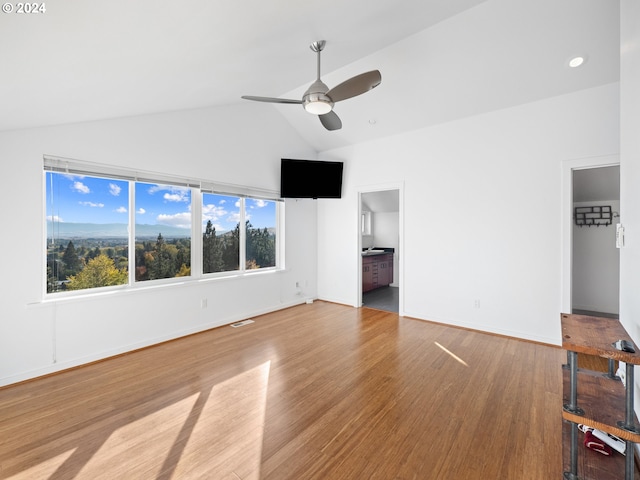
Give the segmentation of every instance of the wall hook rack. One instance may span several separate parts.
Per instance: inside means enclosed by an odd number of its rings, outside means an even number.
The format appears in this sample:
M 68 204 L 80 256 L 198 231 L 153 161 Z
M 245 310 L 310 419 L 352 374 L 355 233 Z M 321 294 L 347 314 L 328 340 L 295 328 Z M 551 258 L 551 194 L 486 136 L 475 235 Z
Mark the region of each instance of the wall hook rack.
M 601 226 L 599 225 L 607 226 L 612 224 L 613 213 L 611 206 L 583 206 L 583 207 L 574 207 L 574 218 L 576 226 Z

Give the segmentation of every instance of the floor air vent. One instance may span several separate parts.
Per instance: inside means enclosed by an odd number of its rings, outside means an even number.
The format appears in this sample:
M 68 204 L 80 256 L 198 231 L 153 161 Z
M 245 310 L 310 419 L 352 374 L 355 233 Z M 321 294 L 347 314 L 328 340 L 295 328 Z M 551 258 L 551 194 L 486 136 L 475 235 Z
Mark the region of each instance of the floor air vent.
M 243 321 L 242 321 L 230 324 L 231 327 L 236 328 L 244 326 L 255 322 L 252 320 L 245 320 Z

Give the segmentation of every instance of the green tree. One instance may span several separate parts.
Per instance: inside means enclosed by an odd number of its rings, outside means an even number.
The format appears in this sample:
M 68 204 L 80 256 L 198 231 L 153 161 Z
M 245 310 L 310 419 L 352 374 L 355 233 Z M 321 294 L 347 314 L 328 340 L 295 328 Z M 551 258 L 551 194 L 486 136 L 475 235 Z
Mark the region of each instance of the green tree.
M 82 263 L 72 241 L 69 241 L 67 246 L 62 257 L 62 260 L 64 264 L 64 274 L 67 276 L 75 275 L 77 273 L 82 269 Z
M 223 270 L 228 271 L 239 270 L 239 248 L 240 226 L 238 222 L 233 231 L 223 236 L 224 241 L 222 246 Z
M 185 265 L 190 270 L 191 255 L 190 248 L 190 239 L 180 239 L 175 241 L 176 243 L 177 252 L 175 262 L 176 267 L 179 267 L 178 270 L 182 270 L 182 265 Z
M 182 277 L 189 276 L 191 275 L 191 271 L 190 267 L 187 267 L 186 264 L 182 264 L 179 270 L 176 274 L 175 276 L 178 277 Z
M 99 247 L 97 246 L 89 252 L 87 253 L 86 258 L 88 260 L 90 260 L 97 257 L 101 254 L 101 251 Z
M 275 236 L 269 233 L 266 227 L 261 230 L 253 228 L 251 224 L 247 221 L 246 226 L 246 233 L 247 245 L 246 249 L 247 269 L 258 268 L 262 268 L 275 266 Z
M 148 268 L 146 262 L 145 247 L 144 243 L 142 244 L 137 243 L 135 246 L 135 277 L 136 281 L 141 281 L 148 280 Z
M 160 233 L 157 238 L 156 244 L 151 256 L 151 259 L 147 256 L 146 262 L 150 279 L 170 278 L 176 276 L 181 265 L 176 265 L 176 260 L 178 251 L 176 246 L 167 244 L 161 233 Z
M 122 270 L 115 267 L 113 260 L 105 255 L 99 255 L 89 261 L 82 271 L 76 275 L 69 277 L 69 281 L 66 288 L 70 290 L 75 290 L 125 284 L 128 282 L 128 275 L 126 270 Z
M 59 249 L 52 246 L 47 249 L 47 292 L 54 292 L 60 290 L 59 282 L 67 278 L 64 275 L 64 268 L 60 259 Z
M 224 265 L 223 257 L 222 242 L 220 238 L 216 236 L 216 230 L 209 219 L 207 223 L 203 237 L 203 272 L 206 273 L 218 272 L 223 271 Z

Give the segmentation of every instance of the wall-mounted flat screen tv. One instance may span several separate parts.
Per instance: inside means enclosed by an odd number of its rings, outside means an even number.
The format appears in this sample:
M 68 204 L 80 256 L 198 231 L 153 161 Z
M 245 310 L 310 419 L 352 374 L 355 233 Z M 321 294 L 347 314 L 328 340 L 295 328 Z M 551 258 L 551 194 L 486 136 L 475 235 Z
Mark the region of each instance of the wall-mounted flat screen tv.
M 341 198 L 343 165 L 343 162 L 329 161 L 321 161 L 290 159 L 282 159 L 281 160 L 281 198 Z

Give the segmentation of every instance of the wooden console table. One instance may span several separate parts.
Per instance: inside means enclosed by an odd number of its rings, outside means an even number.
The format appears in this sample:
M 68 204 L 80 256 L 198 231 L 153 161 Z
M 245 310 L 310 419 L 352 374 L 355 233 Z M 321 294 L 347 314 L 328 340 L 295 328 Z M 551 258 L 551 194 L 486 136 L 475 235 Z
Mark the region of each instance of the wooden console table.
M 568 480 L 599 480 L 618 479 L 633 480 L 635 469 L 634 456 L 635 450 L 634 443 L 640 443 L 640 427 L 634 411 L 634 365 L 640 364 L 640 350 L 617 319 L 570 314 L 561 314 L 562 334 L 562 347 L 567 350 L 567 364 L 563 366 L 563 436 L 564 478 Z M 578 445 L 578 424 L 583 424 L 618 437 L 626 442 L 625 457 L 614 451 L 611 456 L 605 456 Z M 608 359 L 608 373 L 577 369 L 577 353 L 600 356 Z M 615 374 L 615 361 L 626 362 L 626 388 Z M 632 345 L 636 353 L 621 351 L 614 346 L 617 340 L 628 340 Z

